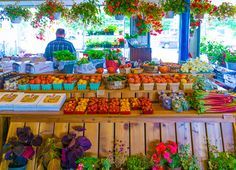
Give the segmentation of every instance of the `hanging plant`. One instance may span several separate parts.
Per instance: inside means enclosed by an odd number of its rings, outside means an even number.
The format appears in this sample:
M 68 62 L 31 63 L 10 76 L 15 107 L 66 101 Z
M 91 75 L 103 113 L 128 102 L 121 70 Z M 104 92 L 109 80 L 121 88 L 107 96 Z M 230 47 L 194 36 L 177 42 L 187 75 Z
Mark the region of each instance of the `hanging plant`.
M 135 20 L 136 22 L 135 26 L 136 25 L 138 35 L 146 35 L 146 32 L 147 34 L 150 30 L 150 26 L 151 28 L 150 24 L 146 24 L 145 20 L 142 15 L 138 14 L 140 15 L 137 15 Z
M 111 16 L 120 15 L 124 15 L 128 17 L 130 17 L 134 14 L 138 12 L 138 8 L 139 0 L 105 0 L 105 5 L 104 10 L 107 15 Z
M 9 5 L 4 8 L 4 10 L 5 14 L 9 17 L 12 22 L 13 22 L 18 19 L 24 19 L 25 21 L 29 20 L 32 15 L 31 11 L 27 8 L 20 6 L 19 6 L 15 4 L 16 5 Z
M 200 22 L 202 21 L 199 20 L 194 18 L 193 14 L 191 14 L 190 17 L 190 36 L 192 37 L 196 29 L 200 26 Z
M 143 16 L 143 18 L 145 21 L 145 23 L 150 25 L 150 30 L 151 35 L 156 35 L 161 33 L 162 31 L 162 27 L 163 27 L 161 22 L 162 20 L 163 15 L 164 17 L 164 12 L 162 7 L 157 5 L 156 3 L 150 2 L 146 2 L 142 1 L 144 2 L 140 2 L 138 7 L 139 9 L 139 15 Z
M 202 19 L 205 13 L 206 14 L 211 14 L 217 10 L 217 7 L 215 5 L 211 4 L 211 1 L 209 0 L 191 0 L 190 8 L 192 13 L 193 13 L 195 18 Z
M 96 0 L 89 0 L 86 2 L 82 2 L 78 4 L 74 3 L 68 14 L 67 18 L 69 22 L 80 21 L 84 24 L 87 25 L 92 25 L 101 24 L 100 11 L 97 4 L 99 2 Z
M 173 11 L 175 15 L 176 14 L 180 14 L 184 12 L 185 12 L 187 5 L 186 1 L 184 0 L 164 0 L 166 1 L 162 1 L 162 4 L 161 2 L 164 11 L 167 12 Z
M 220 20 L 224 20 L 228 18 L 235 18 L 236 14 L 236 6 L 231 3 L 227 2 L 223 2 L 220 6 L 218 6 L 217 10 L 214 12 L 212 16 Z

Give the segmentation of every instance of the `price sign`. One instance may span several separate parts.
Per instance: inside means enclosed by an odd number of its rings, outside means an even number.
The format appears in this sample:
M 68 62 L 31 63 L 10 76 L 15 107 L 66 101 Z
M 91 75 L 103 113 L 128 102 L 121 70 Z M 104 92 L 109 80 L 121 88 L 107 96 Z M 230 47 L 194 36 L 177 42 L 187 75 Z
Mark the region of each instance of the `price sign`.
M 122 82 L 120 81 L 115 81 L 114 84 L 117 88 L 118 87 L 122 85 Z
M 97 97 L 104 97 L 105 93 L 105 91 L 103 90 L 97 90 Z

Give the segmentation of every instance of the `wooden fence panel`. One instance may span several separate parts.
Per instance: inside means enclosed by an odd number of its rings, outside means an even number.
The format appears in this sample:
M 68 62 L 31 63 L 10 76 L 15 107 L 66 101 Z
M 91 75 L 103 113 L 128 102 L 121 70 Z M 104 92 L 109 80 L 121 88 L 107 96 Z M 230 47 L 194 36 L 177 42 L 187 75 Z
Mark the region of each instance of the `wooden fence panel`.
M 179 146 L 182 145 L 186 145 L 186 144 L 190 145 L 190 149 L 192 153 L 192 142 L 191 138 L 190 123 L 186 123 L 182 122 L 180 123 L 176 123 L 177 140 L 177 142 Z
M 146 123 L 146 153 L 151 150 L 156 146 L 156 144 L 160 143 L 161 139 L 161 127 L 160 123 Z
M 86 127 L 85 136 L 91 141 L 92 145 L 92 146 L 88 152 L 89 152 L 91 156 L 99 157 L 98 156 L 98 145 L 99 141 L 98 143 L 99 135 L 98 137 L 99 133 L 99 130 L 98 123 L 85 123 L 85 129 Z
M 119 140 L 120 141 L 126 146 L 124 147 L 130 148 L 129 141 L 130 141 L 129 138 L 129 123 L 115 123 L 115 141 Z M 129 155 L 129 152 L 127 152 L 127 155 Z
M 114 144 L 114 123 L 100 123 L 100 127 L 99 144 L 99 157 L 107 157 L 109 155 L 109 151 L 111 152 L 113 150 Z
M 224 151 L 234 152 L 235 150 L 234 136 L 233 133 L 233 124 L 231 123 L 221 123 L 222 131 L 222 135 L 224 146 Z
M 161 141 L 164 142 L 168 141 L 169 140 L 176 142 L 175 123 L 161 123 Z
M 223 146 L 221 134 L 221 130 L 220 123 L 206 123 L 207 131 L 207 135 L 209 144 L 212 145 L 216 146 L 219 151 L 223 151 Z
M 130 126 L 130 149 L 131 155 L 142 153 L 144 154 L 145 152 L 145 144 L 144 127 L 144 123 L 131 123 Z
M 57 138 L 61 138 L 68 133 L 69 125 L 68 123 L 55 123 L 54 130 L 54 136 Z

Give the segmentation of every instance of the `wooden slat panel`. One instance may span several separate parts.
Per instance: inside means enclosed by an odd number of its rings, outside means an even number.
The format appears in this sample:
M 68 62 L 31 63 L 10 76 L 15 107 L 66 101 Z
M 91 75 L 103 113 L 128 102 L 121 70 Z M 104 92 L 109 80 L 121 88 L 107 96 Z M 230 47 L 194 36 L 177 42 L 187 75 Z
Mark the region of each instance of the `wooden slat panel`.
M 157 101 L 158 101 L 158 96 L 157 92 L 149 92 L 149 97 L 150 101 L 154 101 L 152 102 Z
M 130 126 L 130 149 L 131 155 L 137 154 L 139 153 L 143 153 L 144 155 L 145 151 L 145 144 L 144 127 L 144 123 L 131 123 Z
M 49 137 L 52 137 L 54 132 L 54 123 L 43 122 L 41 123 L 40 124 L 40 128 L 39 132 L 45 140 L 47 138 Z
M 150 148 L 155 148 L 155 145 L 159 143 L 160 143 L 161 131 L 160 123 L 146 123 L 146 152 L 149 151 Z
M 100 123 L 100 133 L 99 138 L 100 136 L 99 141 L 99 157 L 107 157 L 109 155 L 109 151 L 112 151 L 113 150 L 114 142 L 114 123 Z
M 199 123 L 199 122 L 197 123 L 192 123 L 192 131 L 193 149 L 194 155 L 198 158 L 200 165 L 202 169 L 206 169 L 207 165 L 207 148 L 206 135 L 205 124 L 203 123 Z
M 85 136 L 91 141 L 92 145 L 91 149 L 87 151 L 92 155 L 90 156 L 94 156 L 97 157 L 98 155 L 98 141 L 99 137 L 98 136 L 99 132 L 98 123 L 86 123 L 85 126 L 86 130 L 85 132 Z
M 176 138 L 175 127 L 175 123 L 162 123 L 161 126 L 161 141 L 164 142 L 168 141 L 169 140 L 176 142 Z
M 129 91 L 127 92 L 122 92 L 122 98 L 130 98 L 135 97 L 135 92 L 133 91 Z
M 221 123 L 222 129 L 223 140 L 224 146 L 224 151 L 226 151 L 233 152 L 235 147 L 234 147 L 235 145 L 234 140 L 233 125 L 232 123 Z
M 69 125 L 68 123 L 55 123 L 54 130 L 54 136 L 57 138 L 61 138 L 68 133 Z
M 177 142 L 180 147 L 181 143 L 182 145 L 186 145 L 186 144 L 190 145 L 190 149 L 192 148 L 191 135 L 190 127 L 190 123 L 176 123 L 177 138 Z
M 129 144 L 129 123 L 115 123 L 115 140 L 117 140 L 122 141 L 122 142 L 125 146 L 126 147 L 130 147 Z M 129 154 L 128 152 L 127 154 Z
M 121 98 L 122 95 L 121 92 L 119 92 L 113 91 L 115 92 L 110 92 L 109 94 L 109 98 Z
M 86 92 L 88 93 L 84 93 L 84 98 L 87 98 L 96 97 L 96 93 L 94 92 Z
M 7 140 L 11 137 L 17 136 L 16 135 L 16 129 L 19 127 L 24 127 L 25 123 L 23 122 L 11 122 L 9 128 L 8 134 L 7 136 Z M 0 166 L 0 170 L 7 170 L 8 168 L 8 166 L 9 162 L 4 159 L 5 154 L 4 156 L 3 154 L 3 159 Z
M 136 92 L 136 97 L 138 98 L 143 97 L 147 97 L 148 99 L 148 92 Z
M 4 122 L 4 118 L 0 117 L 0 151 L 2 150 L 3 140 L 3 136 Z M 2 158 L 2 157 L 1 151 L 0 153 L 0 163 Z
M 69 99 L 71 98 L 71 93 L 66 93 L 66 98 Z
M 30 127 L 32 132 L 34 135 L 38 135 L 39 131 L 39 123 L 37 122 L 33 123 L 35 122 L 28 122 L 27 121 L 26 126 Z M 34 155 L 31 161 L 30 159 L 27 164 L 27 170 L 34 170 L 36 167 L 36 155 Z M 35 146 L 34 149 L 36 149 Z
M 70 123 L 69 126 L 69 132 L 71 132 L 76 131 L 72 128 L 75 127 L 79 127 L 77 126 L 84 127 L 84 123 Z M 84 132 L 82 131 L 77 133 L 79 134 L 77 135 L 83 136 L 84 134 Z
M 208 139 L 210 144 L 216 146 L 219 151 L 223 151 L 223 147 L 221 133 L 220 123 L 206 123 L 207 129 L 207 133 Z
M 79 98 L 83 98 L 84 96 L 85 95 L 81 92 L 77 92 L 79 93 L 73 93 L 74 96 L 72 97 Z

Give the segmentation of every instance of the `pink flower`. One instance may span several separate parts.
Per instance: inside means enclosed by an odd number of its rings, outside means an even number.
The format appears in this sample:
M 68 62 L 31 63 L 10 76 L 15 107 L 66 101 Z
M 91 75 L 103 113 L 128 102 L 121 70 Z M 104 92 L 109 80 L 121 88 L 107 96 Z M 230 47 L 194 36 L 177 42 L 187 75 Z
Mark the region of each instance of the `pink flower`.
M 167 160 L 168 159 L 170 159 L 170 153 L 166 151 L 163 153 L 163 157 Z
M 176 154 L 177 152 L 177 147 L 171 145 L 167 145 L 167 147 L 170 151 L 171 154 Z
M 158 154 L 159 154 L 163 153 L 166 149 L 166 148 L 165 144 L 161 142 L 162 143 L 160 143 L 156 146 L 156 150 Z

